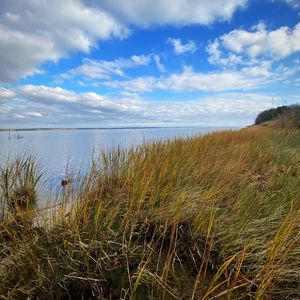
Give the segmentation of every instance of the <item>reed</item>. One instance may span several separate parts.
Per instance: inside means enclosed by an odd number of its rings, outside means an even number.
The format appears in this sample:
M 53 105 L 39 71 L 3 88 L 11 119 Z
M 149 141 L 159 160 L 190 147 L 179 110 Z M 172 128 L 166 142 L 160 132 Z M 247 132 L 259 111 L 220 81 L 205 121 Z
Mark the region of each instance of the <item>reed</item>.
M 37 189 L 42 179 L 42 173 L 39 172 L 37 163 L 33 156 L 25 156 L 25 155 L 15 159 L 14 161 L 8 161 L 6 165 L 0 169 L 0 182 L 1 202 L 0 202 L 2 214 L 1 218 L 4 219 L 7 215 L 8 212 L 15 216 L 21 213 L 19 211 L 27 211 L 36 206 L 37 200 Z
M 225 131 L 192 138 L 146 144 L 127 150 L 118 149 L 92 161 L 89 172 L 74 179 L 71 184 L 64 187 L 64 201 L 58 210 L 52 210 L 52 222 L 44 223 L 39 218 L 29 227 L 10 219 L 4 219 L 1 224 L 0 269 L 0 294 L 7 299 L 37 298 L 42 299 L 196 299 L 239 299 L 248 297 L 255 299 L 300 299 L 299 219 L 300 199 L 299 153 L 300 140 L 298 130 L 276 130 L 272 128 L 254 127 L 238 131 Z M 5 184 L 5 177 L 1 176 L 2 201 L 8 201 L 10 195 L 14 193 L 15 187 Z M 11 166 L 2 170 L 13 170 Z

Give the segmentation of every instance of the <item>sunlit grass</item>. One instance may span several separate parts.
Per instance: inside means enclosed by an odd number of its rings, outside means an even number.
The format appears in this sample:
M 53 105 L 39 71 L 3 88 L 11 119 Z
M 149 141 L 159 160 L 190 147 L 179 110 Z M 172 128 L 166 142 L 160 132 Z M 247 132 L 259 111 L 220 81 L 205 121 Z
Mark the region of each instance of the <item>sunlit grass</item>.
M 213 133 L 200 137 L 148 144 L 128 150 L 104 153 L 101 158 L 92 160 L 89 172 L 76 178 L 63 188 L 63 204 L 51 210 L 51 222 L 45 223 L 38 215 L 33 222 L 23 222 L 4 212 L 1 225 L 0 268 L 0 294 L 9 299 L 39 298 L 72 299 L 84 298 L 129 299 L 240 299 L 246 296 L 255 299 L 295 299 L 300 297 L 300 255 L 299 232 L 300 186 L 299 166 L 300 160 L 300 145 L 299 130 L 282 131 L 269 128 L 254 127 L 244 130 Z M 7 204 L 9 193 L 14 193 L 14 187 L 8 188 L 3 171 L 13 169 L 13 164 L 2 170 L 1 185 L 1 201 Z M 39 176 L 35 168 L 27 174 L 36 174 L 29 181 L 35 193 Z M 27 218 L 28 209 L 19 209 L 19 214 Z

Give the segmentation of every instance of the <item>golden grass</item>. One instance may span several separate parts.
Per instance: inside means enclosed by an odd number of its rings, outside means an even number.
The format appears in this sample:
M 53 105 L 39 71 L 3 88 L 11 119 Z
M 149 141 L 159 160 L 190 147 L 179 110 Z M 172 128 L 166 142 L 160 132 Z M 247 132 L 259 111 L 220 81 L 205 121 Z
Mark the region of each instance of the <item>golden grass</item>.
M 38 298 L 43 299 L 191 299 L 300 299 L 300 251 L 299 236 L 300 182 L 299 169 L 300 155 L 300 131 L 278 131 L 269 128 L 255 127 L 238 131 L 226 131 L 193 138 L 144 145 L 127 151 L 117 151 L 104 154 L 99 161 L 94 160 L 87 175 L 73 179 L 73 184 L 65 186 L 63 206 L 53 212 L 51 223 L 44 224 L 40 218 L 35 222 L 25 222 L 32 210 L 23 210 L 24 222 L 7 213 L 0 227 L 0 293 L 6 299 Z M 1 200 L 6 201 L 3 193 Z

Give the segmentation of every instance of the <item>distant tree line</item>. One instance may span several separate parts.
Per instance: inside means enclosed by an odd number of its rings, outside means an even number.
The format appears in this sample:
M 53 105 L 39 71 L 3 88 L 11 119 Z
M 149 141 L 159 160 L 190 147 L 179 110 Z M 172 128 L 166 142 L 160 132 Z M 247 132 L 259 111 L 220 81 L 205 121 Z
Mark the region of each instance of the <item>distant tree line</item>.
M 266 110 L 259 113 L 255 120 L 255 124 L 257 125 L 268 121 L 275 120 L 281 118 L 287 118 L 291 120 L 294 124 L 298 126 L 300 123 L 300 105 L 296 104 L 298 105 L 282 106 Z

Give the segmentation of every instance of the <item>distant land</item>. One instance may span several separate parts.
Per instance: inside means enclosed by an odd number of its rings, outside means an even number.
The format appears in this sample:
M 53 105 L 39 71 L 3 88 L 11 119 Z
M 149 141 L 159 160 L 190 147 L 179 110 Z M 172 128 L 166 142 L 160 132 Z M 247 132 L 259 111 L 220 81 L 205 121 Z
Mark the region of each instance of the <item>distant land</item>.
M 42 128 L 0 128 L 0 131 L 32 131 L 61 130 L 96 130 L 117 129 L 150 129 L 171 128 L 182 128 L 203 127 L 218 127 L 222 128 L 227 126 L 207 125 L 199 125 L 195 126 L 140 126 L 134 127 L 136 126 L 122 127 L 91 127 L 65 128 L 46 128 L 48 127 Z M 228 126 L 231 128 L 239 128 L 241 127 L 235 126 Z
M 157 127 L 152 127 L 154 126 L 149 127 L 143 126 L 145 127 L 136 127 L 130 126 L 132 127 L 95 127 L 85 128 L 87 127 L 79 128 L 81 127 L 75 128 L 0 128 L 0 131 L 36 131 L 55 130 L 92 130 L 111 129 L 139 129 L 158 128 L 171 128 L 169 127 L 163 127 L 165 126 Z

